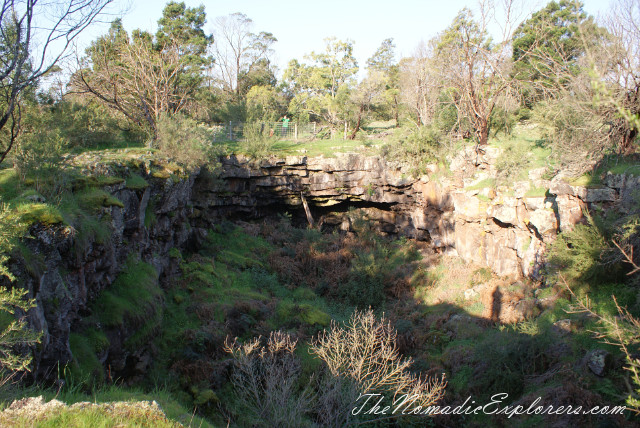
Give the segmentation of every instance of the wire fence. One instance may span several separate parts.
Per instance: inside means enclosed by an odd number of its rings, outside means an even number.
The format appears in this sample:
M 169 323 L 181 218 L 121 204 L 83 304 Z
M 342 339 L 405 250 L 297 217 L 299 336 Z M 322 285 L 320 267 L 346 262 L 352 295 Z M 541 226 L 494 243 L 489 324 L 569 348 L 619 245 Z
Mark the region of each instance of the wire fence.
M 247 126 L 256 127 L 257 131 L 275 138 L 282 140 L 291 140 L 295 141 L 302 140 L 309 140 L 317 138 L 323 134 L 327 134 L 331 133 L 330 127 L 322 126 L 314 122 L 306 123 L 302 124 L 289 122 L 285 124 L 281 121 L 277 122 L 256 122 L 252 123 L 244 122 L 231 122 L 220 124 L 215 124 L 210 127 L 214 134 L 214 141 L 245 141 L 247 132 Z M 342 134 L 341 132 L 333 132 L 337 135 Z

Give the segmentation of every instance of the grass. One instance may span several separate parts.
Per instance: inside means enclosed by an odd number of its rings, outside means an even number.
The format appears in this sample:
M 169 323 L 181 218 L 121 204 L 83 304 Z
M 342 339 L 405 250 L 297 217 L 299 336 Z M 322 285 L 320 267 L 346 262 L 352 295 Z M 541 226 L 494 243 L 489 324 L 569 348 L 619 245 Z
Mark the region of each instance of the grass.
M 141 190 L 147 188 L 149 185 L 145 179 L 139 175 L 135 174 L 132 174 L 126 179 L 125 184 L 126 188 L 134 190 Z
M 298 156 L 302 155 L 311 157 L 316 156 L 334 157 L 336 153 L 355 152 L 363 153 L 372 155 L 377 154 L 377 149 L 382 146 L 383 141 L 374 139 L 365 141 L 360 140 L 338 139 L 320 139 L 309 141 L 288 141 L 290 140 L 277 141 L 272 147 L 270 153 L 276 156 Z M 242 153 L 241 143 L 233 141 L 233 142 L 224 142 L 226 153 Z
M 78 333 L 71 333 L 69 339 L 70 348 L 74 358 L 70 371 L 71 378 L 76 382 L 90 385 L 104 381 L 104 371 L 101 363 L 97 357 L 96 352 L 97 350 L 91 341 L 89 336 Z
M 487 188 L 495 188 L 497 184 L 495 178 L 486 178 L 473 185 L 466 187 L 465 186 L 465 190 L 471 191 L 474 190 L 481 190 Z
M 157 283 L 158 277 L 153 266 L 130 257 L 127 261 L 124 268 L 110 287 L 104 290 L 96 300 L 95 311 L 100 322 L 106 326 L 121 326 L 126 318 L 142 321 L 148 316 L 148 312 L 159 310 L 156 301 L 163 294 Z
M 533 187 L 528 190 L 527 191 L 524 196 L 527 198 L 544 197 L 547 195 L 547 189 L 543 187 Z
M 97 388 L 90 394 L 83 393 L 74 385 L 70 385 L 57 392 L 52 390 L 39 390 L 31 391 L 30 395 L 42 395 L 45 401 L 56 399 L 68 405 L 38 416 L 32 415 L 9 419 L 0 412 L 0 425 L 20 427 L 123 427 L 201 427 L 206 428 L 214 426 L 177 400 L 170 391 L 164 388 L 157 388 L 149 392 L 144 392 L 138 389 L 112 385 Z M 71 408 L 72 404 L 86 402 L 97 404 L 99 406 L 86 406 Z M 160 407 L 160 411 L 148 405 L 153 401 L 157 402 Z
M 101 207 L 107 207 L 116 206 L 124 209 L 124 204 L 118 199 L 102 189 L 90 189 L 82 192 L 77 195 L 80 205 L 85 209 L 90 209 L 95 210 Z

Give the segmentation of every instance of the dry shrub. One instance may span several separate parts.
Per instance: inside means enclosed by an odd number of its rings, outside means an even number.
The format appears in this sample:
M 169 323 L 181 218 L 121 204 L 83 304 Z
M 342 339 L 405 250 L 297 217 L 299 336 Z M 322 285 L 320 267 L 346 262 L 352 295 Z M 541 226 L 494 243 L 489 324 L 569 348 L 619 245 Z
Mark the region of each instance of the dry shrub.
M 344 325 L 333 323 L 330 329 L 324 331 L 310 343 L 310 352 L 318 357 L 324 364 L 307 382 L 300 386 L 300 364 L 294 353 L 297 342 L 287 334 L 280 332 L 272 332 L 265 344 L 258 337 L 241 346 L 236 340 L 226 342 L 225 349 L 233 358 L 234 369 L 231 380 L 240 398 L 246 405 L 251 418 L 268 426 L 301 426 L 311 417 L 322 426 L 343 427 L 362 417 L 351 414 L 362 394 L 379 393 L 391 399 L 400 398 L 405 394 L 416 399 L 412 405 L 426 407 L 434 404 L 443 397 L 446 384 L 442 378 L 424 379 L 410 372 L 414 360 L 402 358 L 397 347 L 397 333 L 385 319 L 378 320 L 372 310 L 362 312 L 356 311 Z
M 300 362 L 294 354 L 297 341 L 281 331 L 271 333 L 265 345 L 261 345 L 261 338 L 256 338 L 243 345 L 234 340 L 225 342 L 225 351 L 234 358 L 234 368 L 231 380 L 235 389 L 246 408 L 249 417 L 253 422 L 266 426 L 298 427 L 303 425 L 304 416 L 311 404 L 311 391 L 308 387 L 299 392 L 298 381 L 301 370 Z
M 405 393 L 409 397 L 417 397 L 413 405 L 425 408 L 434 404 L 443 397 L 446 383 L 442 378 L 424 379 L 408 371 L 414 362 L 411 358 L 402 358 L 397 347 L 397 332 L 386 319 L 377 320 L 372 310 L 356 311 L 343 326 L 333 322 L 329 331 L 324 331 L 311 343 L 310 352 L 318 356 L 327 366 L 329 371 L 333 377 L 346 379 L 355 384 L 358 394 L 378 393 L 383 394 L 392 394 L 394 400 L 402 397 Z M 335 414 L 344 416 L 346 410 L 347 422 L 350 416 L 350 410 L 354 408 L 359 395 L 343 398 L 343 409 Z

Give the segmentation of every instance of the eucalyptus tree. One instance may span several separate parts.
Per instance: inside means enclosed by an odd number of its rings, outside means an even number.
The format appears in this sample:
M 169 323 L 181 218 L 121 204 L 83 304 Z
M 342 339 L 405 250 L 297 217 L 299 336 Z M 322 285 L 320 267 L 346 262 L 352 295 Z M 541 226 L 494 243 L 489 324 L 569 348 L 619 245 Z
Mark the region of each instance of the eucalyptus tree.
M 323 120 L 330 124 L 333 128 L 346 119 L 348 114 L 350 93 L 355 83 L 355 76 L 358 71 L 357 61 L 353 54 L 353 42 L 349 40 L 343 41 L 333 38 L 326 38 L 325 43 L 325 51 L 317 53 L 313 51 L 305 57 L 306 62 L 302 63 L 295 59 L 290 62 L 284 74 L 284 82 L 285 90 L 291 98 L 288 111 L 298 118 L 313 118 Z

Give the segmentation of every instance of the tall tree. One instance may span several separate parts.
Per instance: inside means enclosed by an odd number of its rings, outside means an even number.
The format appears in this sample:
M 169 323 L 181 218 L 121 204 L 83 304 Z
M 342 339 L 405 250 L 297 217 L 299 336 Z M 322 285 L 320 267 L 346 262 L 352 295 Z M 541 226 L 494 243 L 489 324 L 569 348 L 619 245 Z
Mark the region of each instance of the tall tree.
M 328 37 L 325 41 L 325 51 L 319 53 L 313 52 L 306 56 L 307 64 L 292 60 L 284 74 L 284 82 L 286 89 L 292 97 L 289 108 L 290 112 L 299 117 L 316 117 L 330 123 L 334 128 L 345 117 L 347 105 L 351 88 L 355 82 L 355 75 L 358 70 L 358 65 L 353 53 L 353 41 L 343 41 Z
M 230 15 L 216 18 L 214 35 L 216 39 L 213 45 L 213 54 L 215 58 L 216 77 L 223 89 L 229 93 L 234 93 L 238 96 L 246 93 L 253 84 L 264 84 L 268 81 L 275 81 L 271 59 L 273 52 L 272 46 L 277 40 L 272 33 L 268 32 L 253 33 L 253 21 L 244 14 L 240 13 L 235 13 Z
M 74 41 L 104 10 L 112 0 L 62 0 L 54 1 L 32 0 L 3 0 L 0 9 L 0 163 L 4 160 L 13 146 L 20 129 L 20 104 L 23 93 L 31 88 L 62 59 L 69 54 Z
M 390 106 L 390 115 L 396 122 L 396 126 L 399 126 L 400 83 L 399 71 L 400 69 L 396 60 L 395 45 L 392 38 L 387 38 L 381 44 L 373 55 L 367 61 L 367 67 L 371 75 L 376 73 L 382 74 L 384 86 L 384 90 L 381 97 L 382 105 Z
M 492 115 L 497 108 L 508 103 L 511 97 L 517 95 L 511 72 L 512 66 L 511 55 L 507 48 L 511 37 L 504 37 L 502 41 L 494 42 L 486 30 L 494 11 L 481 9 L 479 21 L 475 20 L 471 11 L 465 8 L 456 17 L 453 22 L 438 38 L 435 53 L 439 68 L 443 88 L 449 93 L 458 112 L 458 120 L 463 118 L 469 121 L 478 145 L 487 145 Z
M 513 72 L 515 77 L 524 85 L 526 93 L 525 103 L 529 107 L 546 95 L 552 95 L 568 84 L 569 80 L 579 72 L 578 60 L 585 54 L 585 43 L 592 41 L 597 29 L 592 17 L 588 16 L 584 9 L 584 4 L 576 0 L 560 0 L 559 2 L 551 1 L 542 9 L 536 12 L 526 21 L 519 25 L 513 36 L 512 50 L 515 66 Z
M 202 29 L 205 19 L 203 8 L 186 8 L 183 3 L 172 3 L 167 5 L 159 22 L 159 29 L 155 38 L 149 33 L 137 30 L 129 37 L 119 20 L 114 21 L 108 33 L 91 44 L 81 68 L 72 78 L 72 86 L 76 92 L 92 96 L 107 106 L 121 113 L 135 124 L 141 127 L 155 140 L 157 133 L 157 123 L 163 113 L 173 114 L 185 110 L 193 100 L 203 81 L 205 71 L 212 59 L 204 55 L 213 38 L 205 35 Z

